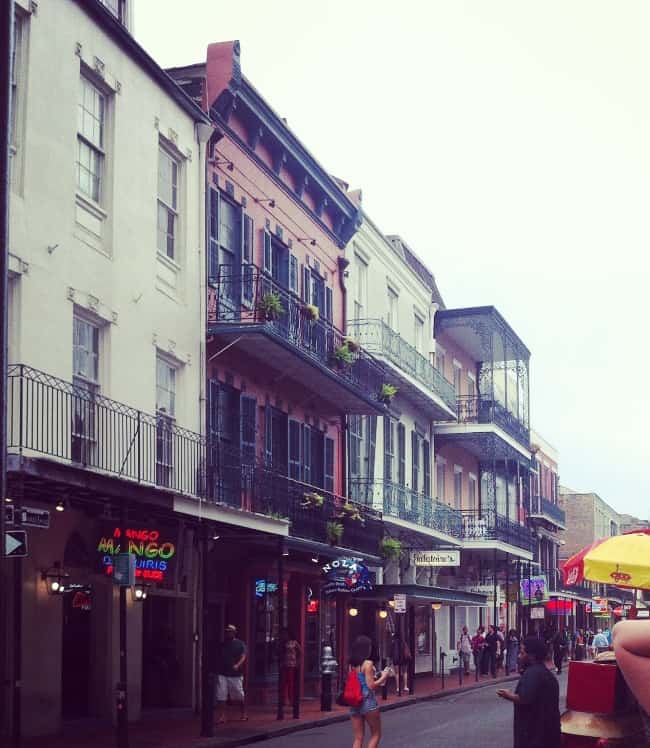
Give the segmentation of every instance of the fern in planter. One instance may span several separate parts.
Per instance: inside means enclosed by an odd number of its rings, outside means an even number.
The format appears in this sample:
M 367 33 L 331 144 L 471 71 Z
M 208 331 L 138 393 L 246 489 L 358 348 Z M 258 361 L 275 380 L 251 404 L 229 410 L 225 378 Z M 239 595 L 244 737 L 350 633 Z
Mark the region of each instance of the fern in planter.
M 259 314 L 267 321 L 272 321 L 276 320 L 285 313 L 279 294 L 272 292 L 266 292 L 263 296 L 257 303 L 256 308 Z
M 326 527 L 326 531 L 328 540 L 331 545 L 338 545 L 341 541 L 343 534 L 344 530 L 343 526 L 340 522 L 332 521 L 328 521 Z
M 307 492 L 303 494 L 303 499 L 300 505 L 304 508 L 322 508 L 324 503 L 324 497 L 316 492 Z
M 383 383 L 381 387 L 380 391 L 378 395 L 378 400 L 383 403 L 389 405 L 395 395 L 398 391 L 398 388 L 393 385 L 387 383 Z
M 354 361 L 354 355 L 345 343 L 336 348 L 332 354 L 333 362 L 338 368 L 344 368 L 351 365 Z
M 362 525 L 364 525 L 365 521 L 360 512 L 357 506 L 349 502 L 345 502 L 341 507 L 337 516 L 339 518 L 358 522 Z
M 390 561 L 398 560 L 402 549 L 400 540 L 392 538 L 383 538 L 380 542 L 380 554 L 385 560 Z
M 317 306 L 310 304 L 303 304 L 302 311 L 307 320 L 314 322 L 319 320 L 319 309 Z

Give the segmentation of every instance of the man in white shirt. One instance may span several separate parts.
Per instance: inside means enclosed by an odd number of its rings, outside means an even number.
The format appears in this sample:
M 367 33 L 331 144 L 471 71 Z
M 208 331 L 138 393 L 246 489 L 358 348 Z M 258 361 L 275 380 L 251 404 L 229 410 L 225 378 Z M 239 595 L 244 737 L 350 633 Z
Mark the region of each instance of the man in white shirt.
M 592 645 L 597 654 L 604 652 L 609 650 L 609 643 L 606 635 L 601 631 L 603 630 L 599 629 L 594 637 Z

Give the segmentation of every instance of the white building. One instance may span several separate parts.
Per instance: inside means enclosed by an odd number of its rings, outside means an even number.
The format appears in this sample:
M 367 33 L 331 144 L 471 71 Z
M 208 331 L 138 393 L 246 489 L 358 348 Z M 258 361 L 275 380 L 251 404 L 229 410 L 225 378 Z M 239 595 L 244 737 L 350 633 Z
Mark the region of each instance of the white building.
M 129 503 L 128 526 L 174 537 L 164 551 L 176 555 L 157 567 L 156 575 L 170 574 L 166 598 L 153 596 L 150 607 L 129 604 L 129 716 L 137 719 L 142 703 L 162 702 L 159 677 L 144 666 L 160 625 L 173 637 L 182 706 L 194 704 L 197 660 L 192 587 L 186 584 L 194 562 L 190 529 L 172 513 L 178 494 L 195 494 L 201 471 L 199 448 L 203 408 L 205 143 L 210 134 L 209 120 L 133 39 L 129 31 L 131 0 L 17 0 L 10 208 L 9 493 L 15 504 L 53 510 L 49 529 L 28 528 L 29 556 L 12 567 L 23 586 L 22 711 L 24 734 L 53 733 L 65 719 L 112 717 L 118 669 L 118 627 L 113 585 L 106 572 L 112 556 L 97 552 L 102 536 L 113 535 L 120 499 Z M 63 567 L 76 593 L 52 596 L 48 580 Z
M 453 508 L 435 500 L 433 423 L 456 421 L 456 396 L 453 384 L 441 376 L 433 364 L 435 346 L 433 326 L 435 312 L 442 303 L 433 275 L 399 236 L 385 237 L 364 212 L 360 229 L 346 249 L 348 264 L 347 293 L 347 333 L 386 366 L 387 372 L 398 389 L 390 404 L 390 415 L 380 418 L 353 416 L 348 417 L 349 447 L 348 451 L 350 495 L 358 501 L 371 504 L 382 512 L 387 536 L 401 542 L 400 560 L 387 561 L 379 591 L 388 601 L 393 593 L 406 593 L 409 603 L 407 616 L 418 673 L 437 667 L 439 649 L 455 650 L 449 625 L 455 606 L 476 605 L 485 600 L 484 595 L 436 587 L 438 571 L 435 567 L 414 565 L 417 552 L 439 548 L 461 549 L 462 517 Z M 380 626 L 390 632 L 401 623 L 405 634 L 408 626 L 389 610 L 389 617 Z M 386 631 L 380 630 L 378 639 L 386 644 Z M 352 193 L 356 200 L 360 201 L 360 193 Z M 434 616 L 432 604 L 439 610 Z

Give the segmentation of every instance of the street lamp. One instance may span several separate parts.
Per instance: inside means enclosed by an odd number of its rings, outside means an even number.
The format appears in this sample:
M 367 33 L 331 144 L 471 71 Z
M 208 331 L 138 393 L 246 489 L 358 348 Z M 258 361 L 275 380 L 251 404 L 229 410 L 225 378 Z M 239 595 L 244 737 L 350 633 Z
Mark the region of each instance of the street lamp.
M 66 591 L 66 586 L 69 575 L 61 566 L 57 560 L 51 568 L 41 573 L 42 580 L 46 582 L 48 593 L 52 595 L 63 595 Z
M 148 589 L 149 585 L 143 584 L 135 584 L 132 589 L 133 599 L 136 602 L 143 602 L 147 599 L 148 593 Z

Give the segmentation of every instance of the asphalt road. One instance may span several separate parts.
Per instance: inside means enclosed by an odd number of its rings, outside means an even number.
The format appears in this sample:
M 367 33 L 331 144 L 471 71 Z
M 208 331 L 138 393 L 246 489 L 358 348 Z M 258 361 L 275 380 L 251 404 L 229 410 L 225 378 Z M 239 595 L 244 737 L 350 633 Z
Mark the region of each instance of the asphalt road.
M 512 744 L 512 704 L 496 697 L 497 685 L 479 689 L 388 711 L 382 713 L 382 748 L 466 748 L 471 745 L 480 748 L 509 748 Z M 353 744 L 350 723 L 345 722 L 283 736 L 263 743 L 265 748 L 336 748 Z M 560 676 L 560 708 L 564 709 L 566 685 L 566 672 Z M 512 689 L 515 685 L 515 681 L 504 686 Z

